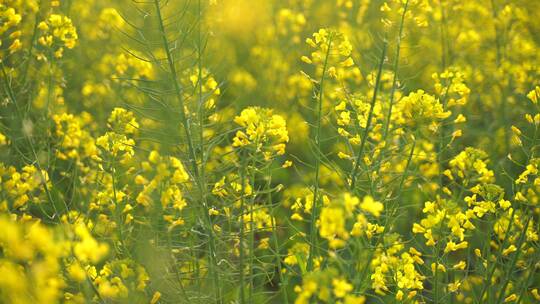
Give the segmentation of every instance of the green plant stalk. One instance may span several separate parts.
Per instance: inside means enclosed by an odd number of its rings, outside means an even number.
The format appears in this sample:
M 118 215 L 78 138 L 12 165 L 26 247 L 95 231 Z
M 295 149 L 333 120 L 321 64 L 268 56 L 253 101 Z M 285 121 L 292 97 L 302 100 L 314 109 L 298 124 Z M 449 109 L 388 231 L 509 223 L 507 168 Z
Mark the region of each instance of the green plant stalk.
M 198 76 L 198 118 L 200 126 L 199 127 L 199 138 L 200 160 L 201 167 L 200 170 L 200 174 L 201 182 L 205 177 L 205 169 L 204 162 L 205 164 L 204 143 L 204 111 L 202 85 L 202 56 L 203 58 L 202 49 L 202 34 L 201 23 L 202 15 L 201 0 L 198 0 L 198 24 L 197 47 L 197 54 Z
M 272 216 L 272 232 L 274 240 L 274 248 L 275 246 L 274 253 L 275 257 L 279 274 L 280 282 L 279 290 L 282 295 L 283 299 L 283 303 L 287 304 L 289 303 L 288 299 L 287 290 L 288 282 L 287 278 L 283 275 L 283 270 L 281 257 L 280 253 L 278 236 L 277 231 L 277 225 L 275 220 L 275 216 Z
M 313 260 L 315 252 L 316 244 L 315 245 L 317 230 L 316 232 L 317 209 L 319 190 L 320 159 L 321 142 L 320 142 L 322 118 L 322 113 L 324 93 L 324 84 L 328 65 L 328 61 L 331 49 L 332 39 L 331 34 L 328 41 L 328 48 L 325 57 L 318 95 L 318 108 L 316 125 L 315 146 L 316 151 L 315 168 L 315 182 L 313 194 L 313 203 L 311 213 L 309 230 L 310 234 L 309 254 L 307 264 L 307 271 L 313 271 Z
M 517 300 L 516 299 L 516 304 L 520 303 L 523 297 L 524 293 L 526 293 L 527 288 L 530 284 L 536 272 L 534 268 L 535 266 L 534 264 L 530 266 L 530 271 L 528 277 L 525 282 L 525 285 L 523 286 L 522 287 Z M 532 141 L 532 147 L 535 147 L 538 130 L 538 125 L 535 125 L 535 129 Z M 531 153 L 528 157 L 528 161 L 527 162 L 534 156 L 534 151 L 535 150 L 531 149 Z M 537 229 L 535 230 L 539 231 L 540 229 L 540 223 L 537 224 Z
M 438 259 L 439 254 L 440 252 L 439 247 L 438 245 L 434 247 L 433 253 L 435 260 L 435 269 L 433 279 L 434 280 L 433 285 L 433 303 L 437 304 L 439 299 L 438 274 L 438 264 L 439 266 Z
M 283 303 L 288 304 L 289 302 L 289 298 L 287 295 L 287 287 L 288 283 L 283 273 L 283 268 L 281 265 L 281 256 L 279 252 L 279 241 L 277 231 L 277 227 L 275 215 L 274 208 L 272 208 L 272 236 L 274 239 L 274 257 L 275 257 L 279 274 L 280 290 L 283 297 Z M 271 206 L 272 204 L 272 196 L 269 192 L 268 197 L 268 205 Z M 267 183 L 270 185 L 270 182 Z
M 485 242 L 481 252 L 485 252 L 486 256 L 490 257 L 492 254 L 492 250 L 490 242 Z M 485 281 L 486 286 L 482 286 L 483 288 L 487 287 L 488 288 L 485 301 L 488 303 L 490 302 L 490 289 L 488 289 L 492 287 L 487 284 L 491 284 L 491 276 L 489 279 Z M 488 223 L 488 227 L 492 226 L 496 220 L 490 219 Z M 492 233 L 490 230 L 487 234 L 487 239 L 492 239 Z M 494 265 L 489 264 L 489 266 L 493 268 L 492 270 L 494 271 L 496 262 L 492 264 Z M 490 263 L 489 262 L 489 259 L 486 259 L 486 263 Z M 485 269 L 487 272 L 488 268 L 486 266 Z M 491 271 L 490 276 L 494 275 Z M 513 214 L 512 212 L 512 216 L 513 218 Z M 493 253 L 497 253 L 496 251 Z M 499 256 L 496 257 L 499 258 Z M 481 291 L 484 292 L 484 290 Z M 488 264 L 485 265 L 487 266 Z
M 417 142 L 416 136 L 414 136 L 414 137 L 411 149 L 409 154 L 404 172 L 400 181 L 398 193 L 398 195 L 400 195 L 403 188 L 404 183 L 407 176 L 406 172 L 407 173 L 413 158 Z
M 242 163 L 240 176 L 241 184 L 241 192 L 240 221 L 239 244 L 239 268 L 240 300 L 240 304 L 244 304 L 245 302 L 244 279 L 245 281 L 244 274 L 245 261 L 244 244 L 244 218 L 243 214 L 245 206 L 245 193 L 246 171 L 246 159 Z
M 28 51 L 28 58 L 26 62 L 25 61 L 25 66 L 23 70 L 23 75 L 21 83 L 21 86 L 24 88 L 27 79 L 29 68 L 33 59 L 33 54 L 34 44 L 36 40 L 39 22 L 39 13 L 40 9 L 38 7 L 38 11 L 36 13 L 35 17 L 33 30 L 32 35 L 30 41 L 30 45 Z
M 386 120 L 384 125 L 383 140 L 381 141 L 386 142 L 389 130 L 396 89 L 397 89 L 397 74 L 399 63 L 402 36 L 404 25 L 404 19 L 408 6 L 409 0 L 406 0 L 400 22 L 393 68 L 393 79 L 390 97 L 390 102 Z M 374 106 L 374 102 L 376 99 L 376 93 L 379 85 L 385 54 L 383 50 L 376 81 L 376 85 L 374 91 L 374 96 L 368 117 L 368 127 L 370 124 L 370 119 L 369 117 L 372 113 Z M 414 152 L 416 142 L 416 136 L 407 162 L 407 164 L 399 186 L 399 191 L 400 193 Z M 380 164 L 384 157 L 384 151 L 388 146 L 385 144 L 379 158 L 380 158 L 377 167 L 378 172 L 380 169 Z M 361 273 L 360 277 L 357 276 L 357 281 L 361 278 L 363 280 L 369 267 L 369 263 Z M 375 247 L 376 248 L 382 240 L 382 236 L 377 239 Z M 354 189 L 353 178 L 353 174 L 351 177 L 351 189 Z M 372 259 L 374 251 L 370 251 L 370 254 L 368 260 Z M 359 164 L 360 157 L 357 157 L 356 164 Z M 388 223 L 383 227 L 385 232 L 387 229 Z M 367 137 L 365 133 L 364 138 Z
M 396 200 L 402 192 L 403 186 L 406 178 L 407 178 L 410 166 L 414 153 L 416 146 L 416 142 L 417 140 L 415 135 L 412 145 L 403 174 L 400 181 L 398 191 L 397 190 L 398 196 L 393 200 Z M 380 234 L 375 243 L 374 250 L 370 250 L 369 255 L 366 261 L 371 261 L 372 260 L 376 250 L 380 243 L 384 241 L 384 234 L 388 231 L 389 223 L 389 218 L 393 218 L 394 208 L 392 203 L 391 208 L 388 208 L 390 215 L 391 216 L 387 216 L 383 230 L 384 231 Z M 362 271 L 358 273 L 355 279 L 356 282 L 363 282 L 366 276 L 369 269 L 369 262 L 368 262 Z
M 529 266 L 529 273 L 526 280 L 525 279 L 525 283 L 522 287 L 519 293 L 518 298 L 516 301 L 516 304 L 522 303 L 521 302 L 522 300 L 525 293 L 526 293 L 528 287 L 532 282 L 533 277 L 534 279 L 534 274 L 536 273 L 534 264 L 533 264 Z
M 254 195 L 251 196 L 249 203 L 250 224 L 249 255 L 249 293 L 248 295 L 249 303 L 253 303 L 254 279 L 254 249 L 255 251 L 254 244 L 255 233 L 254 228 L 254 216 L 253 218 L 254 210 Z M 250 179 L 251 187 L 252 191 L 254 191 L 255 185 L 254 183 L 255 179 L 255 170 L 252 170 Z
M 503 248 L 506 247 L 506 244 L 509 238 L 510 233 L 509 232 L 512 227 L 514 219 L 516 209 L 514 208 L 513 208 L 508 225 L 507 224 L 505 235 L 502 243 L 498 251 L 497 252 L 497 260 L 501 257 Z M 490 270 L 489 270 L 487 278 L 484 280 L 484 284 L 482 288 L 482 290 L 480 294 L 479 301 L 482 301 L 484 295 L 485 295 L 489 288 L 491 283 L 491 280 L 495 272 L 497 263 L 496 264 L 496 260 L 491 266 Z M 489 297 L 489 292 L 488 295 Z
M 160 0 L 154 0 L 155 7 L 157 15 L 158 23 L 162 38 L 163 48 L 166 54 L 171 80 L 173 83 L 176 97 L 179 104 L 180 112 L 180 117 L 187 141 L 190 160 L 196 179 L 198 180 L 199 174 L 198 169 L 191 130 L 191 125 L 187 118 L 184 101 L 182 97 L 182 90 L 178 82 L 178 78 L 176 69 L 172 55 L 169 47 L 169 43 L 167 38 L 160 7 L 159 4 Z
M 91 288 L 91 289 L 96 296 L 99 300 L 100 303 L 106 303 L 106 302 L 99 292 L 99 291 L 94 283 L 91 278 L 89 273 L 85 272 L 85 277 L 86 281 Z M 73 255 L 74 259 L 80 264 L 83 264 L 77 257 L 76 255 Z M 85 298 L 89 297 L 85 295 Z
M 513 207 L 509 222 L 507 226 L 504 238 L 499 250 L 497 252 L 497 260 L 501 258 L 503 248 L 506 247 L 506 244 L 509 238 L 509 232 L 512 227 L 514 219 L 516 209 Z M 492 276 L 493 276 L 496 269 L 496 263 L 492 263 L 490 271 L 489 269 L 488 275 L 484 283 L 479 299 L 481 301 L 485 293 L 488 291 Z M 534 156 L 534 149 L 537 139 L 538 130 L 538 126 L 535 126 L 534 136 L 532 141 L 531 152 L 527 157 L 527 164 Z M 521 183 L 517 191 L 521 191 Z
M 439 139 L 437 149 L 437 161 L 440 171 L 443 171 L 443 163 L 445 160 L 444 152 L 447 147 L 445 147 L 446 129 L 444 123 L 444 119 L 441 123 Z M 447 100 L 449 91 L 452 85 L 453 78 L 447 79 L 448 83 L 445 88 L 445 92 L 442 96 L 440 101 L 443 107 L 445 107 Z M 443 175 L 439 173 L 439 183 L 442 187 L 443 183 Z
M 287 282 L 283 275 L 282 262 L 280 254 L 279 243 L 277 231 L 277 225 L 275 219 L 275 208 L 272 207 L 272 194 L 270 190 L 271 184 L 271 176 L 270 167 L 268 167 L 267 172 L 267 178 L 266 191 L 268 191 L 267 199 L 267 203 L 268 207 L 272 210 L 271 214 L 272 228 L 272 236 L 274 240 L 274 255 L 278 270 L 280 282 L 279 287 L 279 291 L 282 295 L 284 304 L 288 304 L 287 287 Z
M 359 150 L 356 156 L 354 165 L 350 175 L 350 181 L 351 179 L 350 188 L 352 190 L 354 190 L 356 185 L 357 179 L 356 175 L 360 165 L 362 158 L 372 120 L 373 116 L 374 109 L 377 98 L 378 91 L 384 63 L 386 57 L 386 53 L 388 42 L 385 36 L 383 43 L 383 47 L 378 68 L 375 85 L 373 90 L 373 94 L 366 124 L 362 137 Z
M 404 26 L 404 21 L 405 17 L 408 7 L 409 0 L 407 0 L 404 5 L 399 27 L 399 31 L 396 44 L 396 50 L 393 67 L 393 72 L 392 89 L 391 87 L 389 106 L 386 119 L 384 124 L 382 141 L 384 144 L 380 153 L 379 160 L 377 167 L 377 173 L 381 172 L 380 171 L 380 165 L 384 158 L 386 150 L 388 146 L 387 139 L 389 131 L 393 109 L 394 103 L 395 93 L 397 89 L 397 77 L 399 65 L 401 45 L 402 38 Z
M 169 255 L 168 254 L 172 267 L 174 268 L 174 272 L 176 280 L 177 280 L 180 287 L 182 293 L 185 298 L 188 299 L 188 296 L 184 287 L 179 271 L 178 267 L 176 267 L 176 261 L 174 255 L 172 251 L 172 241 L 171 234 L 168 230 L 166 234 L 167 238 L 167 247 Z
M 503 284 L 496 302 L 495 303 L 497 304 L 502 303 L 506 289 L 509 283 L 512 272 L 513 271 L 516 264 L 518 258 L 521 252 L 521 248 L 525 239 L 527 229 L 532 218 L 533 217 L 529 216 L 526 221 L 525 225 L 520 234 L 520 238 L 519 238 L 517 246 L 517 250 L 513 255 L 511 262 L 506 272 L 506 276 L 504 280 Z
M 200 197 L 204 207 L 203 212 L 207 218 L 208 228 L 210 253 L 209 257 L 210 269 L 210 274 L 213 279 L 214 288 L 216 289 L 217 297 L 217 301 L 221 304 L 221 287 L 219 283 L 219 273 L 213 268 L 216 263 L 216 247 L 212 219 L 208 212 L 209 208 L 206 193 L 207 186 L 205 164 L 206 166 L 204 131 L 204 123 L 205 111 L 202 87 L 202 69 L 203 65 L 202 62 L 203 58 L 202 47 L 202 30 L 201 26 L 202 22 L 202 5 L 201 0 L 198 0 L 198 24 L 197 47 L 198 80 L 198 106 L 199 134 L 200 167 L 199 174 L 199 189 Z
M 437 242 L 433 247 L 432 252 L 433 258 L 435 263 L 433 289 L 433 303 L 439 303 L 439 284 L 438 275 L 439 271 L 438 267 L 439 263 L 439 257 L 441 250 L 440 246 L 440 242 Z M 438 225 L 439 232 L 441 231 L 443 227 L 444 221 L 440 221 L 439 226 Z M 446 212 L 447 211 L 443 212 L 443 220 L 446 216 Z
M 182 96 L 182 90 L 178 82 L 178 78 L 176 68 L 174 64 L 174 60 L 169 47 L 169 43 L 167 38 L 160 7 L 159 0 L 154 0 L 154 3 L 158 21 L 158 25 L 161 33 L 163 48 L 166 54 L 171 80 L 173 82 L 175 94 L 180 108 L 180 118 L 185 134 L 188 146 L 188 150 L 190 161 L 195 179 L 202 199 L 205 200 L 205 195 L 202 182 L 201 183 L 196 154 L 194 148 L 193 140 L 191 132 L 191 125 L 186 114 L 184 102 Z M 204 206 L 203 211 L 203 218 L 206 219 L 206 228 L 209 238 L 209 253 L 208 257 L 209 263 L 209 271 L 214 278 L 214 284 L 218 283 L 219 279 L 214 269 L 216 256 L 214 244 L 215 244 L 213 228 L 207 210 L 207 206 Z M 214 287 L 218 293 L 217 300 L 220 301 L 219 288 L 219 284 Z

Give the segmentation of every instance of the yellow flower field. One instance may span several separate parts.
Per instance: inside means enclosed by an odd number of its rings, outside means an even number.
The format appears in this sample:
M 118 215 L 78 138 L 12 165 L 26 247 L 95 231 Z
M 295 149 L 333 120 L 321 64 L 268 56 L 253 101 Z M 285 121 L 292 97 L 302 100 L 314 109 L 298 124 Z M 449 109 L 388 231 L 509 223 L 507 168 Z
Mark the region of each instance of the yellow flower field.
M 352 304 L 375 303 L 540 303 L 540 0 L 17 0 L 0 0 L 0 303 L 28 304 L 71 303 L 331 303 Z

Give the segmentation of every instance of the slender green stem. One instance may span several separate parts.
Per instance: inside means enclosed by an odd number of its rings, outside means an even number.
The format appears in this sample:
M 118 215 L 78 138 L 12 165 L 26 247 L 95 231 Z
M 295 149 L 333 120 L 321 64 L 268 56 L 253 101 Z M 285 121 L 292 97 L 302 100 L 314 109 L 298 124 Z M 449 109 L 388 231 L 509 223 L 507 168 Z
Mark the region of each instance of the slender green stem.
M 221 290 L 219 282 L 219 274 L 214 267 L 216 263 L 216 247 L 212 219 L 208 212 L 209 208 L 206 195 L 207 184 L 206 177 L 206 162 L 205 149 L 204 130 L 205 110 L 203 94 L 203 76 L 202 72 L 203 68 L 203 60 L 202 25 L 202 1 L 198 0 L 198 18 L 197 53 L 198 75 L 198 108 L 199 136 L 199 145 L 198 149 L 200 154 L 199 159 L 200 164 L 199 175 L 199 191 L 201 200 L 204 208 L 203 209 L 204 214 L 207 218 L 207 230 L 210 238 L 209 243 L 210 250 L 209 259 L 210 266 L 209 267 L 211 275 L 213 279 L 213 284 L 216 291 L 218 302 L 222 302 L 221 295 Z
M 174 274 L 183 295 L 186 299 L 188 298 L 180 273 L 179 267 L 177 267 L 176 263 L 176 259 L 174 255 L 172 250 L 173 248 L 172 244 L 172 240 L 170 231 L 166 231 L 167 241 L 167 247 L 169 255 L 170 263 L 174 270 Z
M 23 74 L 22 78 L 21 85 L 23 89 L 26 84 L 28 74 L 31 63 L 33 60 L 33 52 L 34 44 L 36 40 L 37 36 L 39 20 L 39 10 L 40 12 L 39 8 L 35 16 L 34 25 L 32 35 L 30 41 L 30 45 L 28 51 L 28 57 L 23 70 Z
M 277 230 L 275 208 L 272 207 L 272 193 L 270 190 L 271 183 L 272 181 L 271 176 L 270 167 L 268 167 L 267 178 L 266 191 L 268 191 L 267 200 L 267 204 L 268 208 L 271 208 L 272 234 L 274 242 L 274 255 L 279 275 L 280 282 L 279 285 L 279 291 L 282 295 L 283 299 L 283 303 L 288 304 L 287 287 L 287 283 L 286 279 L 283 274 L 282 261 L 281 259 L 279 243 Z
M 435 304 L 439 302 L 439 289 L 438 284 L 439 286 L 438 279 L 438 264 L 439 266 L 438 259 L 440 251 L 439 250 L 439 246 L 435 246 L 433 250 L 433 254 L 435 261 L 434 277 L 433 278 L 434 282 L 433 283 L 433 303 L 435 303 Z
M 493 276 L 495 272 L 497 264 L 496 260 L 491 266 L 486 279 L 484 281 L 484 285 L 482 286 L 482 290 L 478 299 L 480 301 L 481 301 L 488 290 L 491 284 L 491 279 Z M 514 207 L 510 216 L 510 219 L 506 228 L 505 235 L 503 241 L 500 246 L 500 250 L 498 250 L 498 252 L 497 261 L 502 254 L 502 249 L 505 247 L 508 240 L 510 236 L 510 231 L 512 227 L 516 210 Z
M 331 34 L 328 40 L 328 48 L 325 56 L 322 73 L 318 95 L 318 106 L 316 126 L 315 143 L 315 182 L 313 194 L 313 201 L 310 220 L 310 235 L 309 254 L 307 264 L 307 271 L 313 271 L 313 260 L 316 246 L 316 223 L 318 207 L 319 185 L 319 180 L 321 156 L 320 154 L 321 146 L 320 136 L 321 136 L 322 113 L 324 93 L 324 85 L 328 65 L 328 61 L 332 46 L 332 38 Z
M 206 182 L 203 182 L 204 178 L 202 178 L 197 164 L 197 157 L 195 152 L 191 130 L 191 124 L 187 117 L 184 101 L 182 95 L 182 89 L 178 81 L 178 77 L 173 56 L 170 50 L 169 43 L 164 24 L 159 0 L 154 0 L 154 3 L 158 21 L 158 25 L 161 33 L 163 48 L 167 59 L 171 81 L 173 82 L 174 89 L 180 110 L 180 118 L 183 126 L 188 147 L 189 161 L 192 167 L 194 178 L 197 184 L 202 203 L 202 218 L 205 219 L 206 229 L 209 239 L 209 251 L 208 255 L 209 265 L 209 271 L 213 279 L 214 288 L 216 292 L 217 301 L 221 303 L 221 298 L 219 284 L 219 275 L 215 268 L 216 264 L 216 254 L 214 233 L 210 216 L 208 213 L 208 207 L 206 201 Z M 202 66 L 200 62 L 202 55 L 201 47 L 199 44 L 199 67 Z M 201 157 L 204 158 L 204 149 L 202 141 L 201 144 Z M 202 88 L 200 83 L 199 88 L 200 93 Z M 199 5 L 199 15 L 201 9 Z M 202 94 L 200 94 L 199 98 L 202 98 Z M 202 168 L 205 163 L 201 163 Z M 203 122 L 201 120 L 201 129 Z M 203 81 L 199 78 L 199 82 Z M 198 72 L 201 73 L 201 68 Z M 199 34 L 200 36 L 200 27 Z
M 489 269 L 487 277 L 484 282 L 480 296 L 477 300 L 482 301 L 484 296 L 488 290 L 490 286 L 491 282 L 491 278 L 492 278 L 495 272 L 497 264 L 496 261 L 500 259 L 502 255 L 503 248 L 505 248 L 509 238 L 510 238 L 510 231 L 512 227 L 516 213 L 516 209 L 513 207 L 508 224 L 506 228 L 504 237 L 499 249 L 497 252 L 497 260 L 492 264 L 490 269 Z M 534 148 L 536 144 L 538 131 L 538 126 L 535 126 L 535 129 L 532 141 L 531 148 L 531 153 L 528 153 L 526 163 L 528 164 L 530 160 L 534 158 Z M 517 191 L 521 191 L 522 185 L 524 184 L 520 184 Z
M 394 203 L 400 196 L 402 192 L 405 181 L 408 176 L 409 169 L 413 158 L 417 140 L 416 134 L 415 134 L 411 148 L 408 157 L 405 168 L 400 180 L 399 186 L 397 192 L 397 196 L 393 200 L 388 203 L 386 209 L 388 210 L 383 230 L 375 242 L 374 249 L 370 251 L 368 256 L 367 261 L 371 261 L 372 260 L 376 250 L 379 246 L 384 240 L 384 237 L 387 231 L 388 232 L 390 228 L 390 224 L 389 219 L 394 218 L 394 211 L 395 213 Z M 366 265 L 361 272 L 359 272 L 355 279 L 356 282 L 363 281 L 369 269 L 370 263 L 366 263 Z
M 181 122 L 185 133 L 190 161 L 195 179 L 198 180 L 199 175 L 191 130 L 191 125 L 187 117 L 184 101 L 182 95 L 182 89 L 179 83 L 173 56 L 170 50 L 169 43 L 163 21 L 160 4 L 160 0 L 154 0 L 158 24 L 162 38 L 163 48 L 166 55 L 171 80 L 173 84 L 175 93 L 178 103 Z
M 521 232 L 517 245 L 517 251 L 513 255 L 511 262 L 506 271 L 506 275 L 501 289 L 498 291 L 500 292 L 496 302 L 496 304 L 502 303 L 505 293 L 507 287 L 510 281 L 510 278 L 512 274 L 518 258 L 522 252 L 521 248 L 525 240 L 526 233 L 530 222 L 532 218 L 531 216 L 528 216 L 524 226 Z
M 350 188 L 352 190 L 354 190 L 356 185 L 357 179 L 357 172 L 364 153 L 364 149 L 366 144 L 373 116 L 374 108 L 376 103 L 378 91 L 380 85 L 380 81 L 384 64 L 386 58 L 386 54 L 388 42 L 385 36 L 383 43 L 383 47 L 378 68 L 376 79 L 369 111 L 365 128 L 362 137 L 359 150 L 356 156 L 354 165 L 350 175 L 350 181 L 351 179 Z
M 244 250 L 244 233 L 245 235 L 244 220 L 245 198 L 246 169 L 246 162 L 245 157 L 243 162 L 242 160 L 242 165 L 240 175 L 241 186 L 241 190 L 240 219 L 239 245 L 239 267 L 240 301 L 241 304 L 245 303 L 245 299 L 244 282 L 245 255 Z
M 271 219 L 272 221 L 272 231 L 274 242 L 274 248 L 275 246 L 274 253 L 275 257 L 279 274 L 280 282 L 279 290 L 282 295 L 283 299 L 283 303 L 287 304 L 289 303 L 287 290 L 288 282 L 287 278 L 283 274 L 282 260 L 281 259 L 279 243 L 276 222 L 274 214 Z
M 521 288 L 519 293 L 518 298 L 516 301 L 516 304 L 518 304 L 522 301 L 523 297 L 532 281 L 536 272 L 535 266 L 534 263 L 531 265 L 529 265 L 528 270 L 529 268 L 529 273 L 525 281 L 525 283 Z M 531 260 L 535 261 L 539 259 L 533 259 Z
M 250 218 L 249 237 L 249 293 L 248 295 L 249 303 L 253 303 L 254 281 L 254 249 L 255 251 L 254 244 L 255 239 L 254 212 L 254 196 L 252 196 L 249 201 L 249 214 Z M 249 182 L 250 182 L 251 189 L 255 189 L 255 170 L 252 170 L 251 173 Z
M 399 66 L 400 56 L 401 44 L 403 33 L 405 16 L 408 8 L 409 0 L 407 0 L 404 5 L 399 27 L 399 32 L 397 38 L 396 46 L 396 50 L 393 67 L 393 72 L 392 89 L 391 87 L 389 106 L 388 110 L 384 124 L 382 141 L 384 144 L 380 153 L 379 160 L 377 167 L 377 173 L 380 169 L 380 164 L 384 159 L 385 153 L 388 146 L 387 139 L 389 131 L 394 103 L 395 94 L 397 89 L 398 70 Z

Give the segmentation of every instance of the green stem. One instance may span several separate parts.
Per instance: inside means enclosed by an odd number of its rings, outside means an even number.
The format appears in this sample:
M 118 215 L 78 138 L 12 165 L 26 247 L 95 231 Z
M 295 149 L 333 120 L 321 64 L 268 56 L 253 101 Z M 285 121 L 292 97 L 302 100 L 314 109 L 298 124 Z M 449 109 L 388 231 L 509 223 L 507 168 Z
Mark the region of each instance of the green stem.
M 174 61 L 169 45 L 159 3 L 159 0 L 154 0 L 157 17 L 158 25 L 161 33 L 163 46 L 164 51 L 166 54 L 171 81 L 172 81 L 180 110 L 180 117 L 182 125 L 183 125 L 188 147 L 189 156 L 195 178 L 198 180 L 199 174 L 198 169 L 191 132 L 191 125 L 187 118 L 184 102 L 182 95 L 182 89 L 180 86 Z
M 520 238 L 519 238 L 517 246 L 516 245 L 517 250 L 514 254 L 512 258 L 511 262 L 507 269 L 505 279 L 501 288 L 499 296 L 496 302 L 494 303 L 498 304 L 502 302 L 504 298 L 505 292 L 510 280 L 510 278 L 516 264 L 518 257 L 519 257 L 522 250 L 521 249 L 522 245 L 525 240 L 526 232 L 532 217 L 530 216 L 529 216 L 520 234 Z
M 417 139 L 415 135 L 413 141 L 411 148 L 403 174 L 400 181 L 399 186 L 397 193 L 398 195 L 391 201 L 387 205 L 391 206 L 386 210 L 388 210 L 383 230 L 377 239 L 373 248 L 373 250 L 370 250 L 369 255 L 366 261 L 370 261 L 372 260 L 376 250 L 379 246 L 384 240 L 384 236 L 389 229 L 390 224 L 389 219 L 394 218 L 394 214 L 395 210 L 393 201 L 397 200 L 402 192 L 403 186 L 408 174 L 414 153 Z M 363 281 L 369 269 L 369 262 L 368 262 L 362 271 L 358 273 L 357 277 L 355 278 L 355 282 Z
M 244 248 L 244 220 L 245 198 L 246 166 L 246 159 L 242 163 L 241 174 L 240 172 L 241 190 L 240 221 L 239 244 L 239 264 L 240 298 L 240 304 L 245 304 L 244 277 L 245 257 Z
M 502 249 L 505 247 L 508 240 L 510 236 L 510 230 L 511 230 L 514 219 L 516 209 L 514 208 L 511 213 L 509 222 L 506 228 L 505 235 L 502 243 L 500 246 L 499 250 L 497 252 L 497 260 L 492 264 L 487 276 L 487 277 L 484 281 L 484 286 L 483 284 L 482 290 L 478 299 L 480 301 L 482 301 L 484 295 L 485 295 L 489 288 L 494 274 L 496 269 L 497 261 L 501 256 Z
M 397 89 L 397 78 L 399 63 L 401 46 L 402 36 L 404 25 L 405 16 L 407 11 L 409 0 L 407 0 L 404 5 L 403 12 L 401 18 L 399 29 L 396 45 L 396 50 L 393 67 L 393 72 L 392 89 L 391 87 L 389 106 L 386 119 L 384 124 L 382 141 L 384 144 L 380 153 L 377 171 L 378 173 L 380 169 L 380 164 L 384 159 L 384 155 L 386 151 L 388 145 L 387 141 L 393 108 L 394 103 L 395 93 Z
M 248 294 L 249 303 L 253 303 L 254 278 L 254 241 L 255 237 L 254 224 L 254 197 L 253 195 L 249 202 L 250 224 L 250 228 L 249 226 L 250 231 L 249 254 L 249 296 Z M 255 182 L 255 170 L 252 170 L 250 178 L 251 189 L 255 188 L 254 180 Z
M 286 280 L 283 274 L 282 261 L 281 259 L 279 243 L 277 230 L 277 226 L 275 218 L 275 208 L 272 208 L 271 216 L 272 226 L 272 236 L 274 240 L 274 255 L 278 270 L 279 274 L 280 282 L 279 290 L 282 295 L 283 299 L 283 303 L 288 304 L 287 287 L 288 282 Z M 268 172 L 267 192 L 268 190 L 267 206 L 272 207 L 272 198 L 271 191 L 269 191 L 271 183 L 271 174 Z
M 197 44 L 198 78 L 198 109 L 199 131 L 199 150 L 200 154 L 199 189 L 200 197 L 204 207 L 203 209 L 204 214 L 207 218 L 208 227 L 210 254 L 209 253 L 210 272 L 217 295 L 217 301 L 221 303 L 221 290 L 219 282 L 219 273 L 214 269 L 214 265 L 216 265 L 216 247 L 212 219 L 208 212 L 209 208 L 205 191 L 207 188 L 205 164 L 206 166 L 205 155 L 204 124 L 205 115 L 203 95 L 203 87 L 202 70 L 203 66 L 202 39 L 202 5 L 201 0 L 198 0 L 198 27 Z
M 332 44 L 332 38 L 331 34 L 328 41 L 328 48 L 325 57 L 318 95 L 318 108 L 316 125 L 315 146 L 315 182 L 313 196 L 313 201 L 310 220 L 310 235 L 309 254 L 307 264 L 307 271 L 313 271 L 313 261 L 316 245 L 316 235 L 317 233 L 316 228 L 317 210 L 319 191 L 319 180 L 321 156 L 320 155 L 321 145 L 320 138 L 321 134 L 322 114 L 324 91 L 324 84 L 326 76 L 328 61 Z
M 197 159 L 194 147 L 191 131 L 191 125 L 187 117 L 184 101 L 182 97 L 182 89 L 178 81 L 178 77 L 173 57 L 170 49 L 162 16 L 159 0 L 154 0 L 155 7 L 159 29 L 161 33 L 164 52 L 165 52 L 168 64 L 171 80 L 173 82 L 175 94 L 180 108 L 180 118 L 185 134 L 186 140 L 188 145 L 189 161 L 192 167 L 194 178 L 198 186 L 200 196 L 202 203 L 202 217 L 206 222 L 206 229 L 209 239 L 209 251 L 208 255 L 209 265 L 209 271 L 213 278 L 213 282 L 216 293 L 217 301 L 221 303 L 221 298 L 219 286 L 219 275 L 216 271 L 216 254 L 214 233 L 210 216 L 208 213 L 208 207 L 206 202 L 205 189 L 206 185 L 201 178 L 197 163 Z M 205 166 L 202 162 L 200 166 Z
M 359 150 L 357 154 L 353 169 L 350 176 L 351 181 L 350 188 L 352 190 L 354 190 L 356 185 L 357 179 L 356 175 L 362 158 L 372 120 L 373 116 L 374 109 L 377 98 L 378 90 L 380 83 L 381 76 L 384 63 L 386 57 L 386 53 L 388 42 L 385 36 L 383 43 L 383 47 L 378 68 L 375 85 L 371 102 L 365 129 L 364 130 L 361 141 Z

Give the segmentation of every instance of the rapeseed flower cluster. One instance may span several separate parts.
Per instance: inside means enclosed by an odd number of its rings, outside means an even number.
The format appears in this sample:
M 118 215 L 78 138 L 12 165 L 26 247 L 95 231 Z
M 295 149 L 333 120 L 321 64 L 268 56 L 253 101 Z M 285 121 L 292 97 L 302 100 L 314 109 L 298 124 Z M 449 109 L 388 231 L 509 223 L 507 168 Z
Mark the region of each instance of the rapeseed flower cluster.
M 288 133 L 286 127 L 286 121 L 279 115 L 272 114 L 271 110 L 267 109 L 255 108 L 251 107 L 243 110 L 240 115 L 234 118 L 234 122 L 244 129 L 237 131 L 233 141 L 233 147 L 249 147 L 264 155 L 264 158 L 268 160 L 277 155 L 284 155 L 286 144 L 289 140 Z
M 42 54 L 38 55 L 38 59 L 43 60 L 47 59 L 47 54 L 51 54 L 56 58 L 62 58 L 65 48 L 70 49 L 74 48 L 78 39 L 77 31 L 69 17 L 57 14 L 51 14 L 48 19 L 39 23 L 37 27 L 41 32 L 38 41 L 39 45 L 45 49 Z

